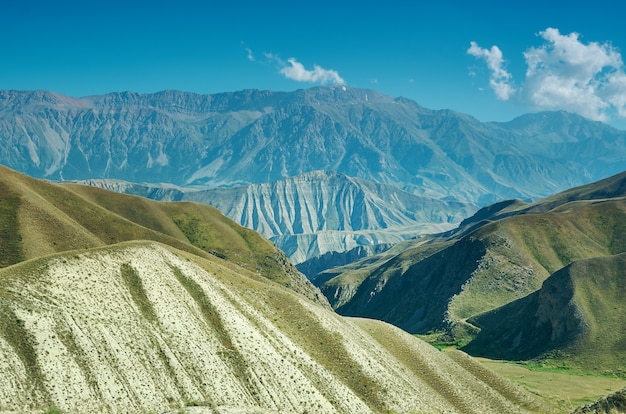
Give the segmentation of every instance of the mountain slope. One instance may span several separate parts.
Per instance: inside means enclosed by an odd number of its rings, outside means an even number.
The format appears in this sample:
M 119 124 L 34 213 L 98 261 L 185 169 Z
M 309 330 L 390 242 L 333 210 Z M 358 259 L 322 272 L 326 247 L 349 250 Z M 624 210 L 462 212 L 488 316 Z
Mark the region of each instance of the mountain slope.
M 477 337 L 465 349 L 472 354 L 514 360 L 539 358 L 556 359 L 574 367 L 601 372 L 624 372 L 623 368 L 626 364 L 626 350 L 623 346 L 624 342 L 623 320 L 626 313 L 623 298 L 626 293 L 626 278 L 624 274 L 626 267 L 626 253 L 617 255 L 576 261 L 556 272 L 548 278 L 540 289 L 530 295 L 488 313 L 471 318 L 469 322 L 482 329 Z
M 3 317 L 0 326 L 0 407 L 4 410 L 32 409 L 51 404 L 69 412 L 149 412 L 188 405 L 231 406 L 288 412 L 383 412 L 387 411 L 520 412 L 522 407 L 533 408 L 537 403 L 523 391 L 511 401 L 430 346 L 382 322 L 345 319 L 249 272 L 233 269 L 211 259 L 201 259 L 155 243 L 133 242 L 31 261 L 0 270 L 0 311 Z
M 243 228 L 225 217 L 216 209 L 206 205 L 191 203 L 160 203 L 138 197 L 114 193 L 93 187 L 68 184 L 60 185 L 34 179 L 0 166 L 0 208 L 4 212 L 1 219 L 7 223 L 0 230 L 0 264 L 7 265 L 57 252 L 101 246 L 131 240 L 153 240 L 204 257 L 213 255 L 258 272 L 269 278 L 324 302 L 316 290 L 288 261 L 284 254 L 269 242 L 251 230 Z
M 271 182 L 317 170 L 330 170 L 375 182 L 388 183 L 421 195 L 437 198 L 451 197 L 457 200 L 483 205 L 504 198 L 536 199 L 578 185 L 602 178 L 626 169 L 626 132 L 570 114 L 561 112 L 530 114 L 507 123 L 482 123 L 468 116 L 446 110 L 432 111 L 404 98 L 392 98 L 366 89 L 320 87 L 288 93 L 252 90 L 211 95 L 166 91 L 154 94 L 118 93 L 77 99 L 45 91 L 28 92 L 0 91 L 0 137 L 6 145 L 0 151 L 0 163 L 34 176 L 55 179 L 115 178 L 135 182 L 169 182 L 179 185 L 202 184 L 212 187 Z
M 476 328 L 466 323 L 466 319 L 500 307 L 537 291 L 549 276 L 571 263 L 586 259 L 607 257 L 626 252 L 626 200 L 622 184 L 626 179 L 626 172 L 617 176 L 549 198 L 531 205 L 508 203 L 478 212 L 480 219 L 466 220 L 465 226 L 445 237 L 418 240 L 406 243 L 402 249 L 394 254 L 387 252 L 380 256 L 367 259 L 365 270 L 358 270 L 360 263 L 327 272 L 328 277 L 321 277 L 317 283 L 337 311 L 346 315 L 373 317 L 388 321 L 409 331 L 423 334 L 442 329 L 453 340 L 469 341 L 477 332 Z
M 212 205 L 243 226 L 253 229 L 269 239 L 285 252 L 294 264 L 331 252 L 341 252 L 360 246 L 370 246 L 387 243 L 394 243 L 421 233 L 435 233 L 450 229 L 473 211 L 476 207 L 462 203 L 432 199 L 403 191 L 394 186 L 374 183 L 332 172 L 316 171 L 271 183 L 253 184 L 243 187 L 202 190 L 104 180 L 88 180 L 84 183 L 112 190 L 162 200 L 187 200 Z
M 378 412 L 512 412 L 541 411 L 541 403 L 506 381 L 480 375 L 427 344 L 390 325 L 370 320 L 344 318 L 332 312 L 315 290 L 267 240 L 225 218 L 212 207 L 191 203 L 162 203 L 85 186 L 50 184 L 0 167 L 1 209 L 0 246 L 4 267 L 0 269 L 0 412 L 39 412 L 43 410 L 82 413 L 98 412 L 127 413 L 161 412 L 199 405 L 211 409 L 241 412 L 329 413 Z

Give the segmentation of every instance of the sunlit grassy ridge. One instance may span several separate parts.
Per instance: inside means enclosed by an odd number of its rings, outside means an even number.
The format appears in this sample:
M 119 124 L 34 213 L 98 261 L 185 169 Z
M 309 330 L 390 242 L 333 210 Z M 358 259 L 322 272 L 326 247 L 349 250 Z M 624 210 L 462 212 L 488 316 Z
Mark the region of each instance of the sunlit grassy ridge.
M 572 264 L 572 269 L 585 268 L 590 279 L 613 275 L 607 266 L 593 266 L 593 259 L 614 261 L 613 257 L 626 251 L 626 173 L 605 180 L 567 192 L 533 204 L 513 202 L 481 210 L 475 220 L 466 220 L 465 226 L 447 236 L 415 241 L 401 252 L 383 254 L 353 265 L 327 271 L 333 277 L 321 284 L 321 288 L 338 312 L 346 315 L 371 317 L 385 320 L 414 333 L 422 334 L 431 341 L 460 346 L 468 344 L 480 331 L 471 323 L 477 315 L 495 310 L 538 292 L 549 277 Z M 561 343 L 550 342 L 551 330 L 527 327 L 528 333 L 548 340 L 543 346 L 538 341 L 526 341 L 525 351 L 516 354 L 510 351 L 511 344 L 499 346 L 495 338 L 509 328 L 512 341 L 520 334 L 513 323 L 502 323 L 491 338 L 466 348 L 473 352 L 480 349 L 495 357 L 544 358 L 575 364 L 585 371 L 601 372 L 607 364 L 622 362 L 626 333 L 612 322 L 626 316 L 626 312 L 613 294 L 617 287 L 609 284 L 600 284 L 582 289 L 582 278 L 578 284 L 570 290 L 576 296 L 595 291 L 594 300 L 579 300 L 580 313 L 602 326 L 604 320 L 613 338 L 606 343 L 622 343 L 613 347 L 600 346 L 602 341 L 578 342 L 579 336 L 563 337 Z M 614 310 L 614 316 L 597 317 L 594 307 Z M 601 354 L 596 365 L 590 353 L 595 349 Z M 545 303 L 556 301 L 544 289 Z M 564 317 L 554 324 L 573 323 Z M 536 309 L 526 308 L 524 312 L 534 314 Z M 623 279 L 623 271 L 613 276 Z M 567 352 L 548 352 L 567 348 Z M 487 347 L 489 340 L 496 342 Z M 614 289 L 604 294 L 605 289 Z
M 551 274 L 573 262 L 579 260 L 610 255 L 626 251 L 626 201 L 621 198 L 596 202 L 578 202 L 570 203 L 548 213 L 518 215 L 489 224 L 476 231 L 472 236 L 482 241 L 487 247 L 487 251 L 470 279 L 463 287 L 463 291 L 450 302 L 451 316 L 458 319 L 464 319 L 497 307 L 524 296 L 540 288 L 544 280 Z
M 542 403 L 518 388 L 513 398 L 510 384 L 481 378 L 429 345 L 396 328 L 377 321 L 344 318 L 290 290 L 272 282 L 258 274 L 212 256 L 202 257 L 153 242 L 127 242 L 88 250 L 60 253 L 0 269 L 0 411 L 44 410 L 47 406 L 74 413 L 101 412 L 147 413 L 181 409 L 188 405 L 212 407 L 238 407 L 247 413 L 257 409 L 285 413 L 423 412 L 500 413 L 541 412 Z
M 205 257 L 210 254 L 245 267 L 279 283 L 299 289 L 313 297 L 317 295 L 307 281 L 288 262 L 282 253 L 271 243 L 253 231 L 243 228 L 224 216 L 216 209 L 207 205 L 191 203 L 161 203 L 138 197 L 115 193 L 93 187 L 68 184 L 55 184 L 30 178 L 0 166 L 0 207 L 2 211 L 0 227 L 0 264 L 5 266 L 19 261 L 57 252 L 102 246 L 132 240 L 154 240 Z

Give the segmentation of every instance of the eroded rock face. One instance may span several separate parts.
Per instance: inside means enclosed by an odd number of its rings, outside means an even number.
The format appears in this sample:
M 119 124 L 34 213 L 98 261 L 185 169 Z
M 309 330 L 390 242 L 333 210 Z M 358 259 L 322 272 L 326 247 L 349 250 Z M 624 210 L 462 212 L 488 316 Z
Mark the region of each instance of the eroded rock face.
M 217 208 L 228 217 L 245 227 L 253 229 L 272 241 L 287 254 L 292 263 L 297 264 L 330 252 L 342 252 L 361 247 L 369 249 L 376 245 L 394 243 L 426 233 L 430 234 L 450 230 L 475 209 L 474 205 L 466 203 L 440 200 L 410 193 L 395 186 L 376 183 L 330 171 L 315 171 L 269 183 L 255 184 L 240 187 L 211 189 L 184 188 L 167 185 L 138 184 L 113 180 L 87 180 L 83 183 L 115 191 L 166 201 L 193 201 L 211 205 Z
M 519 402 L 511 402 L 436 349 L 391 326 L 375 321 L 343 318 L 281 286 L 219 260 L 201 259 L 154 242 L 133 242 L 35 260 L 0 270 L 0 410 L 14 412 L 43 409 L 52 405 L 71 413 L 103 412 L 128 413 L 161 412 L 185 408 L 185 412 L 226 413 L 291 412 L 341 413 L 398 411 L 457 412 L 470 404 L 485 412 L 520 412 Z

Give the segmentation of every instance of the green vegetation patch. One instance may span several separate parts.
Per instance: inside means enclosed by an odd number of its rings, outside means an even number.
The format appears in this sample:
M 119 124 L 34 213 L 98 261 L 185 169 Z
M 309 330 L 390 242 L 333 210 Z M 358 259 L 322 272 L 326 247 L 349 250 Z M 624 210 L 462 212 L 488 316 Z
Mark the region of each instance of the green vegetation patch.
M 200 309 L 205 320 L 217 335 L 220 342 L 227 349 L 234 349 L 234 346 L 230 337 L 230 336 L 226 330 L 217 310 L 213 304 L 209 300 L 201 286 L 194 280 L 186 275 L 177 267 L 171 265 L 171 269 L 179 282 L 185 289 L 193 299 Z
M 204 319 L 212 330 L 225 350 L 219 354 L 227 364 L 231 366 L 236 376 L 241 382 L 250 392 L 252 396 L 256 396 L 258 392 L 253 386 L 251 381 L 247 362 L 236 349 L 228 332 L 220 316 L 218 311 L 208 298 L 200 285 L 194 280 L 186 275 L 177 267 L 171 265 L 171 269 L 179 282 L 185 289 L 193 299 L 200 310 Z
M 96 374 L 95 374 L 88 357 L 76 341 L 76 339 L 71 330 L 61 324 L 59 324 L 56 331 L 60 340 L 73 357 L 79 368 L 82 372 L 84 377 L 87 381 L 88 385 L 95 394 L 101 396 L 102 394 L 99 387 Z M 53 406 L 49 409 L 57 408 Z
M 584 342 L 572 344 L 567 350 L 570 356 L 566 358 L 555 358 L 559 360 L 564 360 L 573 365 L 594 372 L 608 372 L 626 379 L 626 332 L 624 328 L 624 317 L 626 313 L 626 304 L 623 299 L 626 294 L 626 278 L 624 274 L 626 267 L 626 252 L 618 255 L 592 259 L 576 262 L 572 267 L 572 272 L 574 287 L 574 299 L 584 315 L 587 329 Z
M 476 327 L 465 321 L 454 321 L 445 329 L 435 330 L 423 335 L 416 334 L 415 336 L 437 348 L 442 351 L 453 349 L 459 349 L 470 343 L 478 334 L 480 330 Z
M 25 368 L 29 384 L 32 384 L 31 392 L 34 400 L 37 401 L 41 395 L 46 395 L 44 384 L 44 376 L 38 363 L 36 351 L 34 347 L 35 340 L 26 329 L 22 320 L 18 318 L 12 308 L 4 304 L 0 304 L 0 334 L 9 344 L 14 350 Z
M 49 406 L 44 412 L 43 410 L 43 414 L 64 414 L 64 411 L 63 411 L 59 408 L 55 406 Z
M 541 362 L 523 362 L 499 361 L 480 358 L 480 362 L 500 375 L 525 388 L 543 400 L 556 413 L 570 412 L 581 405 L 588 404 L 609 393 L 626 387 L 626 378 L 620 378 L 614 375 L 585 375 L 569 367 L 552 365 Z
M 241 226 L 224 216 L 215 209 L 209 206 L 178 202 L 176 203 L 167 203 L 167 207 L 174 222 L 191 244 L 219 258 L 231 261 L 248 270 L 258 273 L 262 276 L 285 286 L 291 282 L 283 267 L 276 258 L 277 250 L 272 244 L 257 233 Z
M 626 207 L 624 202 L 606 202 L 596 204 L 597 208 L 592 210 L 593 214 L 590 214 L 590 221 L 598 230 L 608 238 L 608 246 L 611 254 L 618 254 L 626 251 Z
M 130 293 L 133 300 L 139 309 L 143 317 L 149 321 L 154 322 L 158 321 L 152 304 L 148 298 L 141 279 L 137 271 L 129 264 L 124 263 L 120 267 L 121 276 Z
M 20 196 L 9 189 L 7 185 L 0 182 L 0 267 L 6 267 L 24 260 L 24 256 L 22 246 L 22 240 L 19 229 L 18 216 L 18 211 L 21 203 Z

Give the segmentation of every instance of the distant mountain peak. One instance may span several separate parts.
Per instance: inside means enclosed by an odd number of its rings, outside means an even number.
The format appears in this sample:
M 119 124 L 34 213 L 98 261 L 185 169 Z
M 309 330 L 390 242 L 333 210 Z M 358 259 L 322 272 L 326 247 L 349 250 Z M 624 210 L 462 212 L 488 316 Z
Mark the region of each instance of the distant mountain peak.
M 169 90 L 150 94 L 122 92 L 78 99 L 44 91 L 0 91 L 0 137 L 6 145 L 0 151 L 0 163 L 37 177 L 53 179 L 79 179 L 110 178 L 138 182 L 168 182 L 179 185 L 199 185 L 225 187 L 275 181 L 317 170 L 331 170 L 370 181 L 395 185 L 402 189 L 431 197 L 452 199 L 484 205 L 505 198 L 537 199 L 567 188 L 599 179 L 626 169 L 626 133 L 565 113 L 546 113 L 545 117 L 570 118 L 577 121 L 566 128 L 537 114 L 528 115 L 507 123 L 483 123 L 467 115 L 448 110 L 428 110 L 405 98 L 393 98 L 375 91 L 347 86 L 322 86 L 291 92 L 278 92 L 254 89 L 206 95 Z

